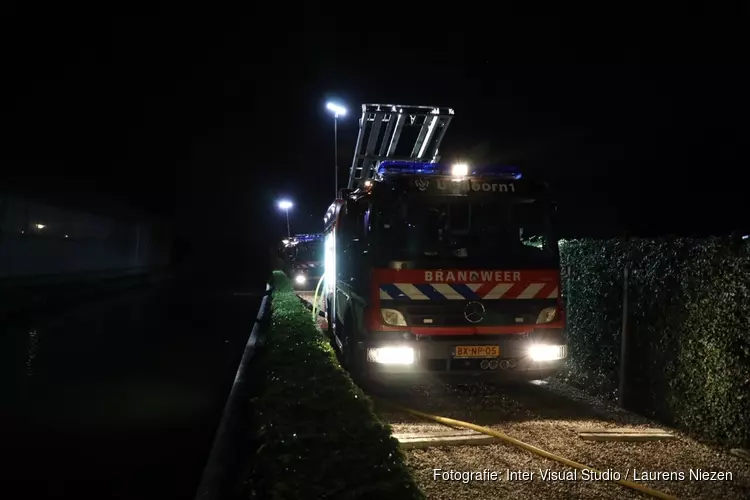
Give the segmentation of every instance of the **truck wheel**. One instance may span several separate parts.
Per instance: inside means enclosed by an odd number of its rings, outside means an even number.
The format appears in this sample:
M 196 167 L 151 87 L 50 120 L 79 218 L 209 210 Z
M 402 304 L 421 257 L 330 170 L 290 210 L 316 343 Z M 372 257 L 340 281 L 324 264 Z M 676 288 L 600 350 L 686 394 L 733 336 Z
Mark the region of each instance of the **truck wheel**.
M 334 323 L 335 319 L 333 319 L 331 314 L 332 310 L 330 301 L 326 299 L 326 315 L 327 329 L 326 331 L 327 335 L 335 347 L 334 334 Z
M 334 336 L 332 325 L 329 322 L 329 333 L 331 346 L 333 347 L 336 356 L 340 364 L 344 367 L 346 367 L 345 356 L 345 339 L 342 339 L 340 336 L 343 330 L 342 323 L 335 318 L 335 331 L 338 332 L 339 337 Z M 342 347 L 340 349 L 337 341 L 337 337 L 342 343 Z
M 343 356 L 344 366 L 355 381 L 359 381 L 364 375 L 365 361 L 363 352 L 357 348 L 356 339 L 355 335 L 353 335 L 351 319 L 348 327 L 344 326 L 345 332 L 345 336 L 343 340 Z

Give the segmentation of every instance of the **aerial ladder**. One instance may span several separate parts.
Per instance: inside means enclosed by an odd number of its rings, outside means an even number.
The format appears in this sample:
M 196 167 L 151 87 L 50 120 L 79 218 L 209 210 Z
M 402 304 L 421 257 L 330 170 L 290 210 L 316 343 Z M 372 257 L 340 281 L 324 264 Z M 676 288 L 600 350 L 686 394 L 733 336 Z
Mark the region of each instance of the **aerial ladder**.
M 454 109 L 443 107 L 382 104 L 363 104 L 361 117 L 359 123 L 359 132 L 349 177 L 348 190 L 364 189 L 367 182 L 372 180 L 383 161 L 403 161 L 433 163 L 440 161 L 438 150 L 454 114 Z

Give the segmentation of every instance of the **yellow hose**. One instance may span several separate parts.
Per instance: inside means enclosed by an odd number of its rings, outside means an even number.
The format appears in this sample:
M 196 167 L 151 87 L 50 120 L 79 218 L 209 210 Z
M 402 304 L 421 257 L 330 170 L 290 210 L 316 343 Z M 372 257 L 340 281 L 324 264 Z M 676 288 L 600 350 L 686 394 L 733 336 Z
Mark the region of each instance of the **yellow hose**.
M 558 462 L 573 468 L 581 470 L 587 470 L 595 472 L 602 472 L 592 468 L 546 451 L 489 428 L 458 420 L 432 415 L 407 408 L 397 407 L 404 411 L 425 419 L 434 421 L 445 425 L 470 429 L 499 439 L 507 443 L 514 445 L 538 455 Z M 656 498 L 667 500 L 676 500 L 678 498 L 634 482 L 626 480 L 615 480 L 614 482 L 624 486 L 641 492 Z
M 322 275 L 315 289 L 312 306 L 312 316 L 313 320 L 317 325 L 317 315 L 318 295 L 320 288 L 321 284 L 324 280 L 325 274 Z

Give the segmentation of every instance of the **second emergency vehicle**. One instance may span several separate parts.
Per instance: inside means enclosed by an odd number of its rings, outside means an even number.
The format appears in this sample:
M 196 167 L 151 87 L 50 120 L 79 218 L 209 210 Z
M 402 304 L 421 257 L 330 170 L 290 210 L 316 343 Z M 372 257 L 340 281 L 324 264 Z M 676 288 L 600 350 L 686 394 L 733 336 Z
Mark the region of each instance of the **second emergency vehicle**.
M 287 273 L 291 278 L 295 288 L 301 290 L 313 290 L 323 275 L 324 245 L 322 233 L 311 233 L 309 234 L 298 234 L 288 239 L 283 242 Z

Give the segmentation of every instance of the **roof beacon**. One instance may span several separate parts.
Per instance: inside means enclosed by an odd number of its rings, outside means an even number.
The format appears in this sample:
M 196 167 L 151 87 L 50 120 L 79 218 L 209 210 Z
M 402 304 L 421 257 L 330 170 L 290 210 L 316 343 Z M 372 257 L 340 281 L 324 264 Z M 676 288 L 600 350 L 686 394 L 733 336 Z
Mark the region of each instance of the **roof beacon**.
M 469 172 L 469 168 L 467 164 L 463 163 L 453 164 L 451 171 L 451 175 L 455 177 L 463 177 L 467 176 Z

